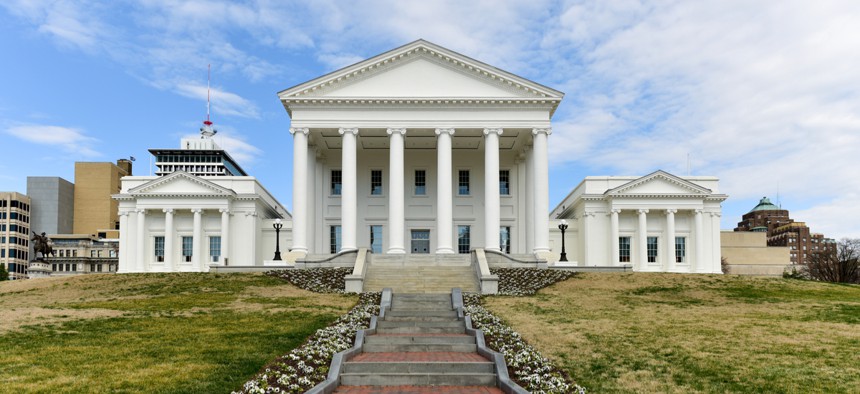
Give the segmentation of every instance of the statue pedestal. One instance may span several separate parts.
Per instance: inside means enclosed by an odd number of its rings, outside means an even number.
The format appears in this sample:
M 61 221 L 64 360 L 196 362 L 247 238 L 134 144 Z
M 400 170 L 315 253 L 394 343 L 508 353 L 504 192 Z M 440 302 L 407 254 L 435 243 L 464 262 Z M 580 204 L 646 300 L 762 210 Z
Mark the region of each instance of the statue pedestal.
M 29 262 L 28 269 L 28 278 L 32 279 L 37 278 L 41 278 L 50 277 L 52 271 L 51 268 L 51 264 L 46 262 L 43 260 L 33 260 Z

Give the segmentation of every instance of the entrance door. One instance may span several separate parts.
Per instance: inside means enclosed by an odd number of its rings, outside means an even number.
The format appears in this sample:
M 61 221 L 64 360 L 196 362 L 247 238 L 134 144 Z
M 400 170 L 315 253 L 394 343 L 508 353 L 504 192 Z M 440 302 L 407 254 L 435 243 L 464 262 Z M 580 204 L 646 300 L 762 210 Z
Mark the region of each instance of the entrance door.
M 413 254 L 430 254 L 430 230 L 411 230 L 411 250 Z

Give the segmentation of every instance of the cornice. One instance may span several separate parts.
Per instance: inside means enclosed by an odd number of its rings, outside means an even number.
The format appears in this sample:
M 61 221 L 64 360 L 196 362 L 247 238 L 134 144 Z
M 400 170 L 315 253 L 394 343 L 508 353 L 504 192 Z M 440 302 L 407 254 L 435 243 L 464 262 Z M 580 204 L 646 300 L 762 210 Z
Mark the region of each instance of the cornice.
M 679 196 L 688 197 L 692 196 L 703 197 L 711 194 L 711 190 L 692 183 L 660 170 L 650 174 L 634 180 L 612 189 L 606 191 L 604 194 L 613 197 L 658 197 L 668 197 Z M 658 178 L 670 183 L 681 187 L 690 191 L 689 193 L 650 193 L 620 194 L 626 191 L 641 185 L 652 181 Z

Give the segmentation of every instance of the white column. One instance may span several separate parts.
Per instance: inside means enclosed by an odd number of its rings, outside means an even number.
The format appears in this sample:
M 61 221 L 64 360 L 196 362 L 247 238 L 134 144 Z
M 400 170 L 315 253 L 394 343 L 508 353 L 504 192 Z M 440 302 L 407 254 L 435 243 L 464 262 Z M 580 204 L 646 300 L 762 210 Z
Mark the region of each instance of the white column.
M 404 178 L 404 136 L 407 129 L 399 128 L 389 128 L 387 131 L 390 137 L 389 178 L 389 211 L 388 226 L 387 230 L 388 234 L 388 248 L 387 253 L 394 254 L 405 254 L 404 235 L 405 231 Z
M 202 257 L 202 209 L 192 209 L 193 216 L 192 261 L 192 265 L 200 271 L 205 272 L 206 270 L 203 265 L 204 260 Z
M 145 224 L 146 214 L 146 209 L 138 209 L 137 212 L 136 228 L 137 226 L 136 243 L 136 272 L 146 272 L 145 261 L 146 256 L 145 249 L 145 232 L 146 228 Z
M 340 128 L 339 132 L 342 136 L 342 187 L 341 206 L 342 246 L 341 251 L 356 250 L 357 248 L 357 146 L 356 137 L 359 132 L 357 128 Z
M 261 230 L 257 222 L 257 211 L 251 211 L 249 212 L 245 212 L 246 222 L 246 227 L 249 231 L 249 236 L 243 236 L 242 244 L 243 243 L 247 242 L 247 247 L 243 248 L 239 252 L 245 251 L 244 262 L 238 264 L 251 265 L 257 265 L 258 261 L 257 257 L 259 249 L 257 244 L 258 234 Z M 240 254 L 234 253 L 239 260 L 243 257 Z M 265 256 L 265 252 L 261 255 Z
M 548 137 L 551 133 L 551 128 L 534 128 L 532 131 L 534 139 L 533 145 L 534 185 L 534 230 L 535 236 L 534 253 L 546 253 L 550 252 L 549 243 L 549 201 L 548 162 Z
M 637 252 L 638 258 L 634 265 L 634 270 L 640 271 L 647 266 L 647 218 L 646 216 L 649 211 L 648 209 L 638 209 L 638 235 Z
M 619 217 L 620 209 L 611 209 L 610 216 L 610 235 L 611 255 L 612 261 L 611 259 L 610 265 L 614 266 L 620 264 L 619 237 Z
M 721 213 L 717 212 L 711 212 L 712 230 L 711 228 L 712 234 L 711 249 L 712 253 L 711 264 L 709 268 L 709 272 L 716 273 L 722 272 L 721 265 L 720 235 L 720 221 Z
M 170 272 L 178 271 L 174 257 L 174 241 L 175 237 L 174 220 L 174 209 L 170 208 L 162 209 L 165 214 L 165 223 L 164 246 L 164 260 L 165 271 Z
M 584 212 L 582 219 L 582 232 L 583 236 L 582 253 L 583 258 L 579 265 L 584 266 L 593 265 L 595 264 L 591 264 L 591 241 L 592 237 L 591 234 L 593 226 L 592 220 L 595 214 L 591 212 Z
M 666 209 L 666 242 L 665 240 L 666 247 L 666 259 L 664 267 L 664 270 L 668 272 L 672 272 L 676 270 L 675 247 L 675 217 L 676 209 Z
M 524 150 L 526 161 L 525 163 L 526 167 L 525 176 L 527 184 L 525 195 L 526 206 L 526 246 L 524 253 L 530 253 L 534 251 L 535 239 L 535 225 L 534 220 L 535 216 L 534 201 L 534 156 L 530 146 L 527 146 Z
M 485 224 L 484 228 L 485 236 L 485 250 L 500 251 L 500 210 L 499 159 L 499 136 L 503 134 L 503 129 L 499 128 L 485 128 L 483 132 L 485 136 L 485 175 L 484 173 L 485 185 L 484 189 L 485 199 L 484 203 L 485 209 Z
M 308 184 L 307 180 L 308 144 L 307 137 L 309 133 L 309 128 L 290 128 L 290 132 L 293 136 L 294 140 L 293 161 L 293 208 L 292 213 L 293 227 L 293 235 L 292 233 L 293 245 L 292 250 L 298 252 L 307 253 L 307 233 L 306 235 L 308 213 L 307 194 Z
M 526 183 L 527 179 L 526 170 L 525 156 L 521 153 L 516 160 L 517 168 L 517 190 L 516 194 L 518 218 L 516 224 L 516 238 L 511 240 L 511 249 L 513 253 L 526 253 L 532 249 L 526 247 L 527 243 L 527 227 L 528 213 L 531 207 L 526 203 L 526 190 L 530 188 Z
M 437 137 L 437 234 L 438 234 L 436 254 L 451 254 L 455 253 L 453 246 L 453 218 L 452 143 L 451 139 L 455 131 L 451 128 L 440 128 L 435 130 Z
M 316 208 L 317 203 L 322 204 L 322 199 L 315 184 L 323 179 L 316 176 L 316 170 L 319 164 L 317 160 L 317 152 L 315 146 L 309 146 L 308 150 L 307 193 L 307 204 L 306 209 L 307 231 L 305 237 L 305 244 L 309 254 L 314 248 L 314 244 L 316 237 L 316 226 L 322 223 L 318 218 Z M 286 244 L 282 244 L 282 250 L 288 251 L 289 249 Z
M 220 263 L 226 266 L 229 262 L 230 228 L 230 212 L 228 208 L 223 208 L 219 210 L 221 214 L 221 254 Z
M 707 268 L 704 262 L 704 243 L 703 220 L 702 214 L 704 210 L 698 209 L 695 212 L 695 233 L 694 237 L 695 241 L 695 260 L 691 264 L 691 272 L 707 272 Z
M 119 211 L 120 227 L 120 247 L 118 253 L 118 262 L 117 273 L 124 273 L 133 271 L 131 264 L 131 257 L 129 253 L 130 249 L 130 241 L 129 236 L 130 230 L 128 217 L 130 213 L 129 211 Z

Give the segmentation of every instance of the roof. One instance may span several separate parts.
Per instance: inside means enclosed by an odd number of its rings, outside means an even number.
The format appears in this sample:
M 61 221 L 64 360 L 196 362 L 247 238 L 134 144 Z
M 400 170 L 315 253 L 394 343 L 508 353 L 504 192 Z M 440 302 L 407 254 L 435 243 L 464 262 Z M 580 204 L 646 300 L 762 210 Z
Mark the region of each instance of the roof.
M 749 212 L 762 211 L 781 210 L 781 208 L 773 204 L 767 197 L 763 197 L 758 204 Z
M 240 172 L 233 175 L 237 176 L 249 176 L 236 161 L 224 150 L 206 150 L 184 149 L 168 148 L 170 149 L 155 149 L 149 149 L 149 151 L 153 156 L 162 155 L 194 156 L 211 155 L 216 155 L 222 158 L 224 163 L 228 163 L 234 166 Z

